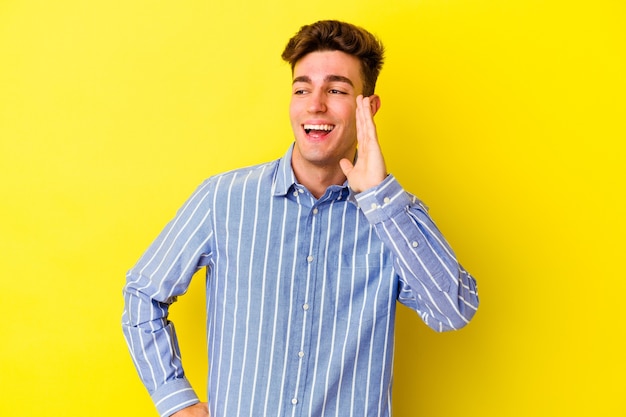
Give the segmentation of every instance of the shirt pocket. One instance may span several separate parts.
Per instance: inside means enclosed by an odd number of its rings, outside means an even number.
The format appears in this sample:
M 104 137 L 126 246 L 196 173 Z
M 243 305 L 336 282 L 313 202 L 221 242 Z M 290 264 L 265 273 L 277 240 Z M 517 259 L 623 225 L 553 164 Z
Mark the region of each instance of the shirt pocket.
M 336 280 L 331 285 L 332 299 L 337 316 L 337 320 L 365 324 L 381 318 L 385 318 L 389 313 L 390 307 L 395 304 L 397 283 L 391 263 L 387 261 L 382 253 L 373 253 L 356 256 L 343 256 L 336 274 Z

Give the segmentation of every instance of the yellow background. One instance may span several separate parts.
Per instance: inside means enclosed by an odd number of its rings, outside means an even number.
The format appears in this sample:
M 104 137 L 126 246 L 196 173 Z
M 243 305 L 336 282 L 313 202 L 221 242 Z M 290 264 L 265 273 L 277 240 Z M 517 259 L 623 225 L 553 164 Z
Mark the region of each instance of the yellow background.
M 478 278 L 482 304 L 474 321 L 460 333 L 436 334 L 425 327 L 416 315 L 403 308 L 399 318 L 396 355 L 395 417 L 508 416 L 626 416 L 624 235 L 625 97 L 625 7 L 623 1 L 445 0 L 196 1 L 157 1 L 1 0 L 0 7 L 0 289 L 2 316 L 0 347 L 0 416 L 152 416 L 157 415 L 133 368 L 120 331 L 124 274 L 200 181 L 211 174 L 281 156 L 292 140 L 287 113 L 291 70 L 279 58 L 286 41 L 302 25 L 323 18 L 345 19 L 369 28 L 387 43 L 387 61 L 378 85 L 383 105 L 376 119 L 389 168 L 405 187 L 424 199 L 464 265 Z M 189 377 L 204 399 L 203 279 L 195 279 L 188 295 L 173 308 Z

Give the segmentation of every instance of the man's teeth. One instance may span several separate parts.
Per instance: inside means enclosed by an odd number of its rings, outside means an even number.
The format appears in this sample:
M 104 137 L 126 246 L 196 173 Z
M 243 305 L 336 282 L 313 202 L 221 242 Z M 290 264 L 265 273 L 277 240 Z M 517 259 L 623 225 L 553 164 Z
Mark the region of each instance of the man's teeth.
M 311 133 L 309 132 L 313 130 L 320 131 L 325 131 L 329 132 L 333 130 L 334 129 L 334 125 L 329 125 L 325 124 L 319 125 L 309 124 L 305 124 L 303 127 L 306 133 Z

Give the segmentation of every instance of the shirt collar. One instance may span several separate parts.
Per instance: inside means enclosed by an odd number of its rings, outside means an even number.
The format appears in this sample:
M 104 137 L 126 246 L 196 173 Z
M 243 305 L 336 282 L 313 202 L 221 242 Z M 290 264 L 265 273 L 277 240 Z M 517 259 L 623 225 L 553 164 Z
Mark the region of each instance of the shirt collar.
M 282 158 L 278 160 L 278 165 L 275 174 L 273 186 L 273 195 L 278 196 L 285 196 L 296 183 L 296 179 L 291 164 L 292 155 L 294 143 L 293 142 Z

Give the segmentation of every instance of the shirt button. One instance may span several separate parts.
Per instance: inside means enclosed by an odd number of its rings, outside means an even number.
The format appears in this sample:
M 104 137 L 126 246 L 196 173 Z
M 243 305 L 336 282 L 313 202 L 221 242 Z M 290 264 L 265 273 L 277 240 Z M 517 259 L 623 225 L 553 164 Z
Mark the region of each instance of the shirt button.
M 376 209 L 378 207 L 377 203 L 372 203 L 371 206 L 372 209 Z
M 297 190 L 293 192 L 293 195 L 297 197 L 298 195 L 298 191 Z
M 298 192 L 302 194 L 303 192 L 304 194 L 304 190 L 300 188 L 299 187 Z
M 319 212 L 318 208 L 314 208 L 313 210 L 313 214 L 317 214 Z
M 307 258 L 307 260 L 309 263 L 313 261 L 314 257 L 313 259 L 313 256 L 309 255 Z
M 419 243 L 417 241 L 414 241 L 413 240 L 412 245 L 414 248 L 418 247 Z
M 385 197 L 384 200 L 383 200 L 385 204 L 388 204 L 390 202 L 390 198 L 389 197 Z
M 304 357 L 305 353 L 303 351 L 299 351 L 301 352 L 298 352 L 298 356 L 301 358 Z
M 305 303 L 302 307 L 304 311 L 310 310 L 308 309 L 310 308 L 309 305 Z
M 291 403 L 294 405 L 296 405 L 298 402 L 299 401 L 295 398 L 291 400 Z

